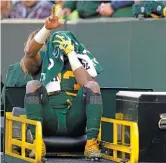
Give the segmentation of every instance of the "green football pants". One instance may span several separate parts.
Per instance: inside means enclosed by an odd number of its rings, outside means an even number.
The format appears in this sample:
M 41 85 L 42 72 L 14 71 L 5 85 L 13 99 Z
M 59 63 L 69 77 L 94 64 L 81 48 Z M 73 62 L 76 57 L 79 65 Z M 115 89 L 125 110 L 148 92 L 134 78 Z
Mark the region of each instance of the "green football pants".
M 96 138 L 98 135 L 102 113 L 103 108 L 102 107 L 102 102 L 101 95 L 96 93 L 94 93 L 89 89 L 85 87 L 82 87 L 78 92 L 77 96 L 71 100 L 71 104 L 67 103 L 64 104 L 63 102 L 66 97 L 66 93 L 62 91 L 60 94 L 51 96 L 47 96 L 43 90 L 41 92 L 41 89 L 33 93 L 26 94 L 25 99 L 25 106 L 26 114 L 28 118 L 33 120 L 37 120 L 41 122 L 43 127 L 43 134 L 46 136 L 52 136 L 56 135 L 63 136 L 80 136 L 86 133 L 88 139 Z M 34 129 L 31 129 L 34 136 Z M 41 97 L 45 97 L 42 100 Z M 61 103 L 62 100 L 62 105 Z

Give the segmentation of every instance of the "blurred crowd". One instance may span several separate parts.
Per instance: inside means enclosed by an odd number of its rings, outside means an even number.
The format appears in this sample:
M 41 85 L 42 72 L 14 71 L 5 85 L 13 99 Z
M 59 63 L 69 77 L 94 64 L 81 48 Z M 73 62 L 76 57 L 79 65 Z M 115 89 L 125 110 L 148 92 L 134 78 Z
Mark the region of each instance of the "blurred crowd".
M 164 1 L 159 1 L 155 0 L 151 1 L 126 1 L 122 0 L 122 1 L 118 0 L 110 1 L 68 1 L 58 0 L 54 1 L 44 0 L 39 1 L 35 0 L 28 1 L 24 0 L 13 0 L 9 1 L 5 0 L 1 0 L 1 19 L 15 18 L 17 19 L 21 18 L 34 19 L 41 19 L 45 18 L 49 16 L 51 12 L 51 7 L 54 3 L 55 4 L 56 12 L 55 14 L 62 19 L 77 20 L 75 19 L 81 18 L 88 19 L 86 18 L 101 17 L 136 17 L 140 16 L 147 17 L 152 17 L 156 18 L 161 17 L 166 17 L 166 2 Z

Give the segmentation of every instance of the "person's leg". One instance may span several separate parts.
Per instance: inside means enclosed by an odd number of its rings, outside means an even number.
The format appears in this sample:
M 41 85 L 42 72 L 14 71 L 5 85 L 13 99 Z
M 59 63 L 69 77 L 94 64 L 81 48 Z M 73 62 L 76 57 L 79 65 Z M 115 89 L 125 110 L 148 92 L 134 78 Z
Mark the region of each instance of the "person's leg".
M 42 99 L 43 97 L 41 93 L 41 89 L 40 89 L 42 85 L 41 85 L 40 81 L 34 80 L 31 81 L 29 81 L 26 86 L 26 94 L 24 100 L 24 105 L 26 113 L 27 118 L 33 120 L 40 121 L 42 125 L 43 123 L 43 116 Z M 28 125 L 28 127 L 29 127 L 33 137 L 33 141 L 35 141 L 35 127 L 31 125 Z M 46 153 L 46 148 L 43 140 L 42 147 L 42 156 L 44 157 Z M 33 150 L 31 153 L 30 151 L 29 157 L 33 158 L 35 157 L 35 153 Z
M 45 87 L 41 85 L 40 81 L 34 80 L 29 82 L 28 82 L 26 86 L 26 93 L 24 101 L 24 105 L 26 113 L 27 118 L 33 120 L 40 121 L 42 125 L 42 127 L 45 128 L 45 126 L 43 127 L 43 124 L 47 126 L 48 126 L 48 130 L 49 129 L 49 125 L 53 125 L 53 121 L 56 127 L 56 122 L 53 120 L 57 119 L 53 117 L 53 113 L 51 108 L 49 106 L 48 102 L 47 92 Z M 34 142 L 35 140 L 35 127 L 30 125 L 29 126 L 29 127 L 33 136 Z M 46 153 L 44 142 L 43 143 L 42 150 L 43 158 Z M 34 157 L 35 156 L 35 152 L 31 152 L 30 157 Z M 51 126 L 51 128 L 57 128 Z M 49 119 L 50 121 L 47 120 Z
M 97 157 L 101 157 L 101 153 L 99 149 L 99 145 L 98 144 L 97 139 L 99 132 L 101 119 L 103 110 L 102 99 L 100 91 L 100 88 L 97 82 L 93 81 L 90 81 L 86 83 L 83 88 L 83 96 L 85 97 L 86 105 L 86 114 L 87 122 L 86 127 L 87 127 L 86 131 L 87 135 L 87 140 L 88 138 L 85 148 L 84 155 L 89 158 Z
M 47 103 L 43 105 L 43 118 L 44 116 L 43 125 L 43 135 L 46 136 L 52 136 L 56 135 L 58 128 L 58 118 L 56 114 L 55 115 L 55 110 L 51 104 L 50 98 L 49 98 Z
M 86 109 L 87 125 L 87 129 L 86 131 L 88 140 L 92 139 L 93 138 L 97 138 L 98 136 L 100 126 L 101 118 L 103 111 L 102 99 L 100 91 L 100 88 L 97 82 L 93 81 L 90 81 L 86 83 L 83 88 L 83 96 L 85 97 L 86 105 Z
M 40 121 L 42 125 L 43 123 L 43 113 L 42 100 L 42 96 L 40 92 L 41 85 L 40 81 L 35 80 L 29 81 L 26 86 L 26 94 L 24 100 L 24 105 L 26 113 L 27 118 L 33 120 Z M 31 126 L 30 127 L 31 131 L 34 138 L 35 138 L 35 128 Z
M 26 113 L 28 119 L 40 121 L 42 125 L 42 128 L 46 128 L 52 132 L 56 132 L 57 124 L 57 119 L 51 106 L 49 103 L 49 98 L 48 100 L 47 92 L 45 87 L 41 85 L 40 81 L 34 80 L 29 82 L 28 81 L 26 88 L 25 102 L 24 102 Z M 34 129 L 31 129 L 32 131 L 33 136 L 35 137 Z
M 90 157 L 100 157 L 101 155 L 100 151 L 98 147 L 97 140 L 98 135 L 100 126 L 100 122 L 102 114 L 102 100 L 100 92 L 100 88 L 98 84 L 96 83 L 92 77 L 92 76 L 96 76 L 96 71 L 94 67 L 89 67 L 91 68 L 91 72 L 86 70 L 78 59 L 74 50 L 73 51 L 74 47 L 69 43 L 69 44 L 64 41 L 62 41 L 61 44 L 61 49 L 65 49 L 65 51 L 69 60 L 70 65 L 73 71 L 75 78 L 77 82 L 81 87 L 85 87 L 84 90 L 84 94 L 82 95 L 86 96 L 86 105 L 87 129 L 87 136 L 88 138 L 85 149 L 85 156 Z
M 67 131 L 69 136 L 81 136 L 86 133 L 86 112 L 85 108 L 86 106 L 85 101 L 83 95 L 83 89 L 81 88 L 78 92 L 77 96 L 72 100 L 72 104 L 67 115 Z
M 85 151 L 84 153 L 86 157 L 90 158 L 97 157 L 101 157 L 101 153 L 98 146 L 97 138 L 99 133 L 100 125 L 101 118 L 103 109 L 101 93 L 100 92 L 100 88 L 98 84 L 94 81 L 89 81 L 81 88 L 82 92 L 81 94 L 79 90 L 77 97 L 72 101 L 72 106 L 67 117 L 67 127 L 69 134 L 70 135 L 75 136 L 79 136 L 85 132 L 86 132 L 87 136 L 87 142 L 85 147 Z

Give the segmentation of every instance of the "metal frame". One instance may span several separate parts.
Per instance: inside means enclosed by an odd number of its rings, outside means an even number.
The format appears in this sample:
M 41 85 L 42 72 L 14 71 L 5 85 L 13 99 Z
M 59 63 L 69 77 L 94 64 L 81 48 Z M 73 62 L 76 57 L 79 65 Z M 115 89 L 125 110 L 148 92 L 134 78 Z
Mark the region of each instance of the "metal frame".
M 37 151 L 42 148 L 39 147 L 41 147 L 42 135 L 36 135 L 37 139 L 37 140 L 34 144 L 30 144 L 25 142 L 25 129 L 27 124 L 32 124 L 36 126 L 36 134 L 41 134 L 42 132 L 41 124 L 38 122 L 30 120 L 18 118 L 19 117 L 13 117 L 10 112 L 7 112 L 7 114 L 4 114 L 6 123 L 4 123 L 6 129 L 6 133 L 4 133 L 6 140 L 5 138 L 4 148 L 5 154 L 10 156 L 13 157 L 17 158 L 30 162 L 36 162 L 40 160 L 41 158 L 41 151 Z M 114 151 L 115 155 L 112 157 L 110 156 L 105 154 L 104 157 L 106 159 L 113 160 L 119 162 L 124 158 L 125 158 L 125 151 L 129 152 L 131 155 L 131 161 L 137 160 L 133 163 L 139 162 L 137 161 L 138 159 L 138 129 L 137 124 L 136 124 L 133 122 L 131 122 L 131 127 L 133 123 L 133 127 L 132 127 L 136 137 L 133 139 L 132 135 L 131 138 L 131 139 L 136 142 L 134 143 L 135 147 L 131 144 L 131 148 L 125 146 L 127 145 L 123 143 L 125 139 L 125 134 L 122 134 L 122 144 L 124 144 L 125 145 L 124 150 L 122 145 L 118 145 L 118 144 L 116 141 L 116 136 L 115 132 L 119 132 L 118 131 L 115 127 L 113 135 L 114 137 L 114 142 L 112 143 L 106 142 L 102 142 L 101 139 L 101 131 L 100 129 L 99 140 L 104 144 L 104 148 L 108 147 L 108 149 L 114 149 L 115 153 Z M 29 148 L 27 149 L 32 149 L 37 152 L 36 153 L 37 155 L 35 160 L 31 159 L 25 157 L 25 153 L 23 152 L 19 155 L 12 153 L 11 149 L 13 144 L 18 145 L 22 147 L 22 149 Z M 23 138 L 22 136 L 22 141 L 16 140 L 17 139 L 12 139 L 12 120 L 17 121 L 22 123 L 22 132 Z M 118 121 L 113 119 L 107 118 L 102 117 L 102 122 L 107 122 L 115 124 L 117 122 L 122 122 L 126 124 L 127 124 L 126 121 Z M 117 147 L 118 149 L 118 151 L 123 151 L 122 154 L 122 159 L 119 158 L 119 159 L 115 157 L 117 152 Z M 113 88 L 118 90 L 121 89 L 130 90 L 129 88 Z M 122 125 L 122 130 L 124 133 L 125 129 L 125 125 L 120 124 Z M 109 87 L 107 87 L 109 88 L 105 87 L 101 89 L 113 89 Z M 122 119 L 121 117 L 117 118 L 117 115 L 115 115 L 116 119 Z M 134 149 L 135 152 L 133 153 L 131 149 Z M 35 149 L 35 147 L 36 143 L 37 145 Z M 152 91 L 154 90 L 149 90 Z
M 113 152 L 111 156 L 108 152 L 108 154 L 103 154 L 103 158 L 113 161 L 118 162 L 119 162 L 138 163 L 139 155 L 139 139 L 138 126 L 136 122 L 132 122 L 130 121 L 113 119 L 102 117 L 101 121 L 113 124 L 113 143 L 107 142 L 102 142 L 101 136 L 102 131 L 102 127 L 100 127 L 100 131 L 98 139 L 102 143 L 104 148 L 114 151 Z M 125 127 L 128 126 L 130 127 L 130 144 L 125 144 Z M 120 144 L 118 141 L 118 133 L 121 132 L 122 140 Z M 120 159 L 118 156 L 118 151 L 122 152 L 122 156 Z M 129 158 L 125 158 L 125 153 L 127 153 L 131 156 Z M 121 129 L 121 131 L 120 131 L 118 127 L 122 128 Z
M 12 116 L 11 112 L 7 112 L 6 115 L 6 124 L 5 137 L 8 139 L 5 139 L 5 154 L 9 155 L 10 156 L 24 160 L 28 162 L 35 163 L 39 163 L 42 159 L 41 155 L 42 143 L 42 130 L 41 123 L 37 121 L 27 119 L 19 117 Z M 98 139 L 102 143 L 104 148 L 113 150 L 113 156 L 112 156 L 108 154 L 103 154 L 103 158 L 109 160 L 117 162 L 121 162 L 125 159 L 125 153 L 126 153 L 130 154 L 130 158 L 125 162 L 132 163 L 138 163 L 139 149 L 139 141 L 138 128 L 137 123 L 128 121 L 112 119 L 103 117 L 102 116 L 101 123 L 103 122 L 112 123 L 113 125 L 113 143 L 107 142 L 103 142 L 101 138 L 102 128 L 103 127 L 100 127 L 100 131 Z M 29 124 L 36 126 L 36 141 L 32 144 L 26 142 L 25 138 L 26 130 L 26 125 Z M 21 122 L 22 126 L 22 138 L 23 139 L 19 140 L 12 138 L 12 121 L 14 121 Z M 130 145 L 124 143 L 125 135 L 125 131 L 124 127 L 129 125 L 130 129 Z M 36 155 L 35 159 L 33 159 L 25 157 L 25 148 L 28 149 L 33 150 L 36 154 Z M 21 155 L 17 154 L 12 151 L 12 145 L 16 145 L 20 147 L 21 149 Z M 119 144 L 118 139 L 118 134 L 119 130 L 118 128 L 119 124 L 122 128 L 122 140 L 121 144 Z M 122 151 L 122 158 L 118 158 L 118 151 Z
M 21 117 L 19 118 L 14 116 L 13 117 L 11 112 L 6 112 L 6 120 L 5 137 L 5 154 L 16 158 L 24 160 L 28 162 L 34 163 L 38 163 L 41 162 L 41 158 L 42 153 L 41 148 L 42 150 L 42 129 L 41 124 L 40 122 L 27 119 L 21 118 Z M 34 125 L 36 129 L 36 140 L 33 144 L 29 143 L 26 142 L 26 126 L 27 124 Z M 20 140 L 12 138 L 12 131 L 13 121 L 21 122 L 22 130 L 22 139 Z M 25 149 L 29 149 L 34 151 L 36 155 L 37 156 L 33 159 L 26 157 L 25 156 Z M 20 147 L 21 149 L 21 155 L 17 154 L 12 151 L 12 145 L 16 145 Z

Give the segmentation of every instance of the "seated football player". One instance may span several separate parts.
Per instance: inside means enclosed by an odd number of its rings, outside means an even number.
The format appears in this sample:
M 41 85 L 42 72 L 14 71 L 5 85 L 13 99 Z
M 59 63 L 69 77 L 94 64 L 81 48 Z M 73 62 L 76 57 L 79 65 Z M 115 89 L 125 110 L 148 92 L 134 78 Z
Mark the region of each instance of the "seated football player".
M 40 57 L 34 62 L 37 64 L 41 63 L 41 74 L 40 80 L 33 80 L 28 82 L 26 86 L 26 92 L 24 104 L 27 118 L 32 120 L 41 121 L 44 136 L 68 136 L 75 137 L 83 135 L 86 131 L 87 139 L 84 155 L 89 158 L 101 158 L 101 152 L 97 140 L 103 108 L 102 107 L 102 99 L 99 85 L 94 79 L 103 69 L 93 56 L 75 36 L 70 32 L 64 32 L 60 31 L 52 34 L 47 44 L 45 55 L 42 61 L 42 63 Z M 54 14 L 55 12 L 53 7 L 51 16 L 47 18 L 43 27 L 27 45 L 25 48 L 26 57 L 35 58 L 46 39 L 52 30 L 58 28 L 61 24 L 58 19 Z M 35 140 L 35 132 L 32 126 L 31 129 L 34 142 Z M 43 141 L 43 149 L 42 153 L 44 158 L 45 152 L 45 146 Z M 29 156 L 34 157 L 35 153 L 32 151 Z M 37 73 L 35 72 L 31 72 L 30 74 Z

